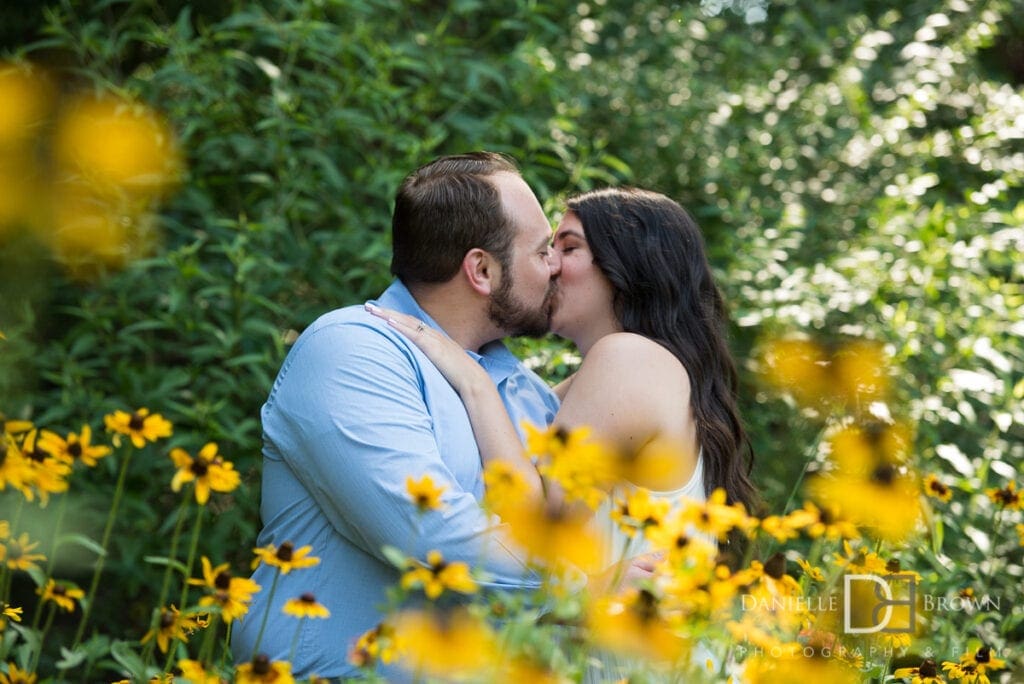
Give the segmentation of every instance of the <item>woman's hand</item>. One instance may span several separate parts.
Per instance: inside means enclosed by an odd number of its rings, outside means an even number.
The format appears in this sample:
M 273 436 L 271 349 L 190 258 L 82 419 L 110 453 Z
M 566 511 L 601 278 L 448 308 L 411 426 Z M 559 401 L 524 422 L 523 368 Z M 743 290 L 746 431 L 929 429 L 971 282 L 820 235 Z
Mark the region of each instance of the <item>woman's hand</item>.
M 482 383 L 493 384 L 485 370 L 475 361 L 451 338 L 432 328 L 416 317 L 370 304 L 365 304 L 365 309 L 370 313 L 385 320 L 419 347 L 460 395 L 464 396 Z

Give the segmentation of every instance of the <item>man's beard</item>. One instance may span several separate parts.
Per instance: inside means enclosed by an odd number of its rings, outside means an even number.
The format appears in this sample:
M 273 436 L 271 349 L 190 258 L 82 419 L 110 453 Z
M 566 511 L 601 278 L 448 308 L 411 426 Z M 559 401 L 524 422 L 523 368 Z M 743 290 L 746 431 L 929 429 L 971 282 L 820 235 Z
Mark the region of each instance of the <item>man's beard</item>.
M 513 287 L 513 278 L 503 278 L 501 283 L 492 295 L 488 306 L 488 318 L 509 336 L 541 337 L 549 332 L 552 307 L 555 291 L 555 282 L 551 281 L 543 301 L 539 307 L 531 308 L 515 298 L 512 293 Z

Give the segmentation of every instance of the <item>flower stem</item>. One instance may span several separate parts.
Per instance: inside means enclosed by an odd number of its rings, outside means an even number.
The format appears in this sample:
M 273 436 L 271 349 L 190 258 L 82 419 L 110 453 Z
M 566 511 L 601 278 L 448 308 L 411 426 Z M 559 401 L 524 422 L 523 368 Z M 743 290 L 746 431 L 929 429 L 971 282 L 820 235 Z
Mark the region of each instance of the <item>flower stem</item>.
M 277 567 L 268 596 L 267 603 L 262 619 L 261 624 L 254 646 L 251 658 L 254 658 L 259 652 L 259 648 L 268 620 L 275 592 L 281 573 L 281 569 Z
M 100 546 L 103 552 L 97 559 L 88 593 L 86 599 L 83 603 L 83 614 L 74 638 L 71 650 L 74 651 L 80 643 L 85 633 L 106 559 L 110 537 L 123 493 L 129 465 L 134 451 L 128 450 L 122 463 Z
M 189 590 L 189 581 L 194 563 L 198 545 L 199 537 L 205 506 L 200 506 L 197 512 L 195 522 L 192 533 L 188 558 L 186 565 L 182 591 L 179 604 L 182 610 L 186 609 Z
M 38 650 L 33 654 L 31 665 L 28 671 L 32 673 L 36 672 L 48 632 L 53 622 L 57 607 L 55 603 L 51 604 L 49 613 L 39 638 L 39 645 Z
M 304 619 L 300 618 L 294 635 L 289 650 L 288 662 L 294 662 L 294 658 L 302 628 Z
M 189 500 L 189 496 L 184 496 L 178 510 L 177 519 L 172 537 L 170 551 L 168 556 L 158 602 L 151 619 L 149 627 L 151 630 L 156 628 L 170 589 L 170 583 L 173 570 L 172 564 L 176 559 L 177 549 L 185 517 L 185 514 Z M 152 652 L 154 640 L 147 643 L 143 655 L 143 661 L 148 666 Z

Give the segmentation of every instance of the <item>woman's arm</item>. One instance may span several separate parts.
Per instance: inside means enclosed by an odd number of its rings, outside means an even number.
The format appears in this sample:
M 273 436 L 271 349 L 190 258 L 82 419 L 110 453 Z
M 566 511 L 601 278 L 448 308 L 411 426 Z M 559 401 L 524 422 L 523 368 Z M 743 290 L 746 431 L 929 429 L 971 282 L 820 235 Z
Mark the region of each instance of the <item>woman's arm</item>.
M 505 460 L 521 474 L 528 486 L 532 495 L 541 496 L 543 491 L 541 478 L 535 467 L 523 456 L 523 446 L 494 383 L 482 366 L 474 360 L 452 339 L 429 327 L 414 317 L 387 309 L 366 305 L 369 312 L 386 320 L 399 331 L 408 337 L 425 353 L 460 396 L 468 414 L 483 464 L 486 465 L 496 460 Z

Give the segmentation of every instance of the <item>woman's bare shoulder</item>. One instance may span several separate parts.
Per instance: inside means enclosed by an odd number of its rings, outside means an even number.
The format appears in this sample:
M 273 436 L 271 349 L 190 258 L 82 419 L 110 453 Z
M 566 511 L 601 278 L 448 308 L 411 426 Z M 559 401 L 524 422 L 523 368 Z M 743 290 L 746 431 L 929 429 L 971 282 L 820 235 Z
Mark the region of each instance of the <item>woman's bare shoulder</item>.
M 594 344 L 582 363 L 590 362 L 592 366 L 598 366 L 606 371 L 623 370 L 627 372 L 652 372 L 657 373 L 669 370 L 683 370 L 680 362 L 674 354 L 661 344 L 640 334 L 628 332 L 616 332 L 604 336 Z

